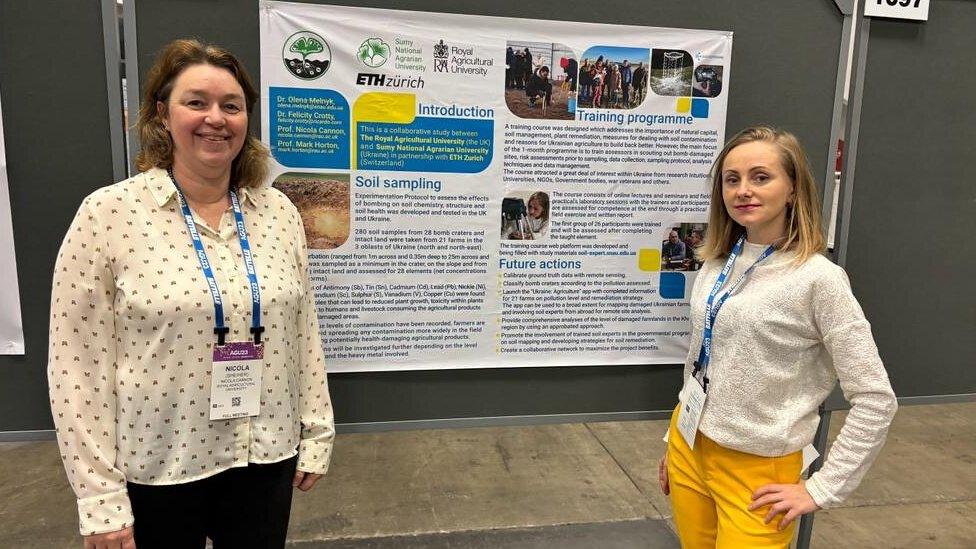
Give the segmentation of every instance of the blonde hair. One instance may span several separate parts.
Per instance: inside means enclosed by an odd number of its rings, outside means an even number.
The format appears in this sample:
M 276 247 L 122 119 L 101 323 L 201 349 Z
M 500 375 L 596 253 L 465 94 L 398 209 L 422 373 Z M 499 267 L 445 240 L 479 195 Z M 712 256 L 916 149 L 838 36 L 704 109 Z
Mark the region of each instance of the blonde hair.
M 206 44 L 194 39 L 179 39 L 168 43 L 158 55 L 154 64 L 148 73 L 136 124 L 140 134 L 141 148 L 136 161 L 137 169 L 144 171 L 156 167 L 168 170 L 173 164 L 173 140 L 157 111 L 157 102 L 167 103 L 177 77 L 188 67 L 201 64 L 207 64 L 227 70 L 233 75 L 244 92 L 247 111 L 249 115 L 258 98 L 258 93 L 246 71 L 237 59 L 227 50 L 219 46 Z M 268 150 L 260 140 L 248 134 L 241 150 L 232 162 L 231 173 L 231 188 L 256 187 L 263 183 L 268 173 Z
M 796 252 L 795 263 L 799 264 L 811 257 L 826 250 L 826 240 L 822 231 L 819 195 L 816 189 L 808 160 L 797 138 L 791 133 L 766 126 L 756 126 L 742 130 L 727 142 L 712 166 L 711 198 L 709 220 L 705 239 L 697 254 L 700 261 L 728 257 L 739 237 L 745 233 L 745 228 L 732 219 L 725 207 L 722 190 L 722 166 L 730 151 L 742 144 L 759 141 L 773 144 L 780 154 L 782 166 L 794 185 L 794 195 L 792 203 L 787 205 L 787 234 L 777 245 L 778 249 Z

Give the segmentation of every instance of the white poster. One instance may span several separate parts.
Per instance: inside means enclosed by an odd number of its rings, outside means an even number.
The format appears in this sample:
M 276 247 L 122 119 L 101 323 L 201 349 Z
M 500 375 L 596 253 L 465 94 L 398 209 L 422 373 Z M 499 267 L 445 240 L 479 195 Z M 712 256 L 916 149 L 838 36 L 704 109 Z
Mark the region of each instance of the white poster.
M 310 268 L 330 372 L 453 368 L 682 363 L 686 357 L 689 325 L 687 300 L 699 266 L 693 255 L 704 234 L 709 195 L 708 172 L 724 138 L 732 49 L 731 32 L 611 25 L 270 2 L 261 2 L 262 136 L 274 155 L 273 184 L 288 195 L 301 211 L 310 249 Z
M 16 263 L 8 185 L 5 151 L 5 141 L 2 117 L 2 106 L 0 106 L 0 280 L 5 281 L 0 286 L 0 353 L 5 355 L 24 354 L 24 341 Z

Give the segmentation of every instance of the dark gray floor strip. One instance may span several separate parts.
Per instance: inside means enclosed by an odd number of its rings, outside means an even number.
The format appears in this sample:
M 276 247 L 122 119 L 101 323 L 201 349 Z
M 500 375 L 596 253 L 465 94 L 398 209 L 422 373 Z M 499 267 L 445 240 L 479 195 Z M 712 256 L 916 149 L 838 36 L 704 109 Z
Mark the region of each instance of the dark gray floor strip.
M 552 548 L 567 549 L 676 549 L 681 546 L 664 520 L 647 519 L 639 520 L 509 529 L 473 531 L 373 538 L 299 542 L 291 542 L 288 547 L 296 549 L 544 549 Z

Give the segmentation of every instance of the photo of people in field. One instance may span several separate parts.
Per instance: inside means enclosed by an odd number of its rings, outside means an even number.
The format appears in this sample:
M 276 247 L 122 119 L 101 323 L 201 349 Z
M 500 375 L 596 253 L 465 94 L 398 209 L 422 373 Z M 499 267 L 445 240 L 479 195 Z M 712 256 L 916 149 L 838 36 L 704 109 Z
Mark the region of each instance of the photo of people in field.
M 582 55 L 578 73 L 579 92 L 577 99 L 577 106 L 585 108 L 620 109 L 631 109 L 640 105 L 646 96 L 650 56 L 648 49 L 610 46 L 596 46 L 590 48 Z
M 571 120 L 575 118 L 576 100 L 575 96 L 578 65 L 575 55 L 571 49 L 561 44 L 524 41 L 508 41 L 506 52 L 505 94 L 506 104 L 511 112 L 520 118 Z

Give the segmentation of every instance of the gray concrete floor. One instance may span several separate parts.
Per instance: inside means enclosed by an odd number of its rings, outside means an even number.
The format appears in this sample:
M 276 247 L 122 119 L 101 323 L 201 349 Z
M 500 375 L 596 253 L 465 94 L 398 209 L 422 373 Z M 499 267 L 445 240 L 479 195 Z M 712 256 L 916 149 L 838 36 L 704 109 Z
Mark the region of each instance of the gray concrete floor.
M 656 461 L 663 450 L 664 421 L 623 422 L 438 430 L 339 435 L 331 471 L 313 492 L 295 494 L 289 539 L 296 549 L 425 548 L 673 548 L 678 546 L 670 521 L 670 504 L 657 488 Z M 812 545 L 816 548 L 976 548 L 976 403 L 902 407 L 890 432 L 888 445 L 856 494 L 841 508 L 817 512 Z M 78 547 L 74 499 L 66 483 L 54 442 L 0 443 L 0 546 L 28 549 Z M 835 437 L 845 414 L 834 414 L 830 430 Z

